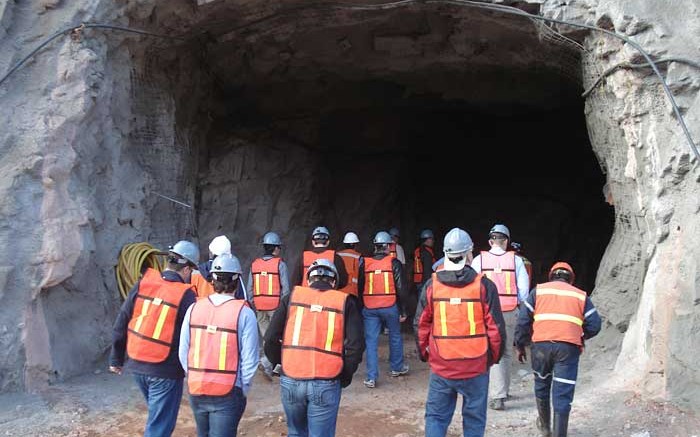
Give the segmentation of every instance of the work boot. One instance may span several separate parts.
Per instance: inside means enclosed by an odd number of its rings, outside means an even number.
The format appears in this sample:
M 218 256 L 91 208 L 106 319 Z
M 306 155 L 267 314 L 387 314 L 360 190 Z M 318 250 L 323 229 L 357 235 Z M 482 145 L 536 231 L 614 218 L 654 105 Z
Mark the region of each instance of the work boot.
M 550 403 L 548 399 L 542 399 L 536 398 L 537 410 L 538 410 L 537 427 L 540 431 L 542 437 L 551 437 L 551 418 Z
M 503 410 L 505 409 L 504 400 L 503 398 L 493 398 L 489 403 L 488 407 L 494 410 Z
M 567 435 L 568 424 L 569 414 L 567 413 L 560 413 L 554 412 L 553 434 L 552 437 L 566 437 Z

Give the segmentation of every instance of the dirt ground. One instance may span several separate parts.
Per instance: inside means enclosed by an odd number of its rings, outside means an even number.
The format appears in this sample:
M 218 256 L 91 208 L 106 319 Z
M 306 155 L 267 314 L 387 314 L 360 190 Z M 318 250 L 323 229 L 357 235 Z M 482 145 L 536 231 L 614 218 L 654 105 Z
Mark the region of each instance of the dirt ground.
M 145 421 L 145 403 L 130 376 L 116 376 L 99 369 L 94 373 L 53 386 L 37 394 L 10 394 L 0 396 L 0 436 L 59 436 L 86 437 L 107 435 L 116 437 L 141 435 Z M 380 343 L 380 377 L 376 389 L 367 389 L 362 384 L 365 374 L 363 362 L 355 376 L 352 385 L 343 391 L 337 430 L 337 436 L 358 437 L 411 437 L 424 435 L 424 409 L 429 371 L 428 365 L 416 359 L 412 336 L 405 335 L 405 348 L 411 370 L 408 375 L 396 378 L 388 376 L 387 336 L 382 336 Z M 700 417 L 665 403 L 644 401 L 632 390 L 614 390 L 594 379 L 594 375 L 585 371 L 588 364 L 584 358 L 570 421 L 570 436 L 685 437 L 700 437 Z M 488 411 L 486 436 L 538 436 L 534 423 L 536 415 L 529 364 L 514 363 L 512 374 L 511 396 L 505 411 Z M 280 401 L 278 379 L 270 382 L 258 374 L 249 396 L 247 408 L 239 428 L 240 436 L 287 436 L 285 421 Z M 182 403 L 174 436 L 197 436 L 186 394 Z M 460 401 L 450 429 L 450 436 L 461 436 Z

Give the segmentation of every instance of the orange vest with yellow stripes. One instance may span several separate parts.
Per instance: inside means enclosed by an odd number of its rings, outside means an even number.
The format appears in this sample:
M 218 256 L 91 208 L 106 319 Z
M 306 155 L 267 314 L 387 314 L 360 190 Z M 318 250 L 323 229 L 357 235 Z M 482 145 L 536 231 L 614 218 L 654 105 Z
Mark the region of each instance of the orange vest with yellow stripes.
M 414 250 L 414 269 L 413 282 L 417 284 L 422 283 L 427 276 L 425 275 L 430 275 L 430 272 L 423 272 L 423 266 L 421 260 L 421 249 L 423 248 L 428 251 L 431 257 L 431 266 L 436 262 L 432 248 L 424 245 L 421 245 Z
M 188 388 L 191 395 L 223 396 L 229 394 L 235 385 L 239 366 L 238 335 L 238 320 L 245 301 L 233 299 L 227 301 L 217 306 L 208 298 L 198 300 L 192 308 L 190 315 L 190 339 L 188 357 Z
M 302 286 L 306 287 L 310 284 L 308 282 L 307 273 L 308 269 L 315 260 L 320 259 L 325 259 L 334 264 L 335 258 L 335 251 L 329 249 L 319 253 L 308 250 L 303 252 L 303 263 L 302 282 Z
M 395 304 L 397 300 L 392 264 L 393 258 L 388 255 L 379 260 L 372 258 L 365 258 L 365 279 L 364 292 L 362 297 L 364 306 L 369 309 L 388 308 Z
M 533 331 L 532 342 L 549 341 L 560 341 L 582 346 L 584 312 L 587 293 L 565 282 L 559 281 L 553 281 L 542 284 L 538 284 L 536 288 Z
M 333 379 L 339 376 L 343 367 L 344 321 L 345 303 L 349 295 L 338 290 L 328 290 L 322 291 L 304 287 L 295 287 L 291 294 L 289 304 L 282 346 L 282 368 L 285 375 L 295 379 Z
M 487 351 L 488 345 L 481 294 L 481 274 L 478 274 L 473 282 L 463 287 L 448 286 L 437 279 L 437 275 L 433 273 L 432 290 L 433 322 L 432 327 L 432 337 L 439 355 L 443 360 L 462 360 L 482 357 Z
M 348 281 L 346 286 L 339 290 L 357 297 L 358 293 L 359 263 L 361 254 L 353 249 L 345 249 L 337 252 L 338 255 L 342 258 L 348 274 Z
M 267 260 L 260 258 L 255 259 L 252 264 L 251 271 L 253 282 L 253 299 L 256 310 L 265 311 L 273 311 L 277 309 L 279 305 L 281 293 L 281 285 L 279 273 L 279 266 L 282 259 L 278 257 L 274 257 Z
M 518 303 L 517 284 L 515 272 L 515 252 L 509 251 L 501 255 L 496 255 L 490 252 L 481 251 L 481 272 L 494 282 L 498 290 L 499 299 L 502 311 L 507 312 L 515 310 Z
M 201 273 L 197 271 L 192 273 L 190 281 L 193 290 L 198 298 L 203 298 L 208 296 L 214 293 L 214 289 L 212 284 L 208 281 L 204 277 Z
M 170 353 L 175 332 L 178 309 L 186 291 L 191 288 L 190 284 L 166 281 L 156 269 L 148 268 L 141 280 L 135 300 L 133 313 L 128 324 L 127 339 L 127 353 L 130 359 L 151 363 L 159 363 L 165 361 Z

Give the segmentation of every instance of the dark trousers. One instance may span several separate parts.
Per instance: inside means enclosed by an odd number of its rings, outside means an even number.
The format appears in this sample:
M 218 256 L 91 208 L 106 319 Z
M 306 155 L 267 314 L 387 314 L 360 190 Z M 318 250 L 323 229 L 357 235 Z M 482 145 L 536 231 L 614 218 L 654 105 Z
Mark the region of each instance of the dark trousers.
M 535 396 L 540 399 L 549 401 L 551 394 L 552 408 L 556 413 L 568 414 L 571 409 L 571 404 L 573 400 L 577 375 L 580 350 L 577 345 L 563 342 L 536 342 L 531 346 L 532 366 L 535 377 Z

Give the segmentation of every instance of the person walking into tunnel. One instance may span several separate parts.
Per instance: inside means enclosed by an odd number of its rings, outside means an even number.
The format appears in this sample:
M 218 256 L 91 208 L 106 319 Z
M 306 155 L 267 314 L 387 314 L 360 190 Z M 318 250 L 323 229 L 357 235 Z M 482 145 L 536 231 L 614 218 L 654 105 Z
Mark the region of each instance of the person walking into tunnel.
M 521 243 L 513 242 L 511 244 L 512 249 L 515 251 L 516 255 L 522 259 L 526 271 L 528 275 L 529 281 L 528 285 L 531 289 L 534 283 L 533 268 L 531 261 L 524 255 L 523 249 L 523 245 Z
M 236 437 L 240 420 L 246 407 L 248 395 L 258 363 L 259 352 L 258 329 L 254 313 L 243 300 L 234 298 L 234 293 L 240 282 L 239 277 L 242 273 L 240 262 L 236 257 L 229 254 L 223 254 L 216 257 L 211 266 L 211 274 L 215 293 L 198 301 L 187 310 L 181 328 L 179 351 L 179 359 L 187 374 L 187 385 L 198 437 Z
M 338 275 L 336 279 L 337 283 L 337 288 L 341 289 L 347 285 L 348 277 L 344 262 L 337 252 L 329 248 L 330 242 L 330 233 L 326 227 L 321 226 L 315 228 L 312 233 L 312 248 L 303 252 L 302 259 L 301 276 L 301 286 L 308 286 L 306 273 L 313 262 L 318 259 L 327 259 L 335 265 Z
M 389 329 L 389 348 L 390 376 L 395 377 L 407 374 L 410 368 L 404 361 L 404 350 L 400 324 L 407 319 L 405 305 L 406 299 L 403 278 L 402 265 L 396 258 L 392 258 L 389 253 L 389 246 L 393 240 L 387 232 L 379 231 L 373 240 L 374 248 L 374 255 L 365 259 L 364 268 L 361 273 L 364 277 L 364 284 L 359 290 L 361 300 L 365 334 L 367 376 L 363 384 L 369 388 L 375 388 L 378 377 L 378 340 L 383 325 Z
M 214 238 L 209 245 L 209 259 L 206 261 L 199 264 L 197 270 L 192 273 L 190 281 L 194 288 L 199 298 L 206 297 L 215 292 L 211 283 L 212 278 L 211 277 L 210 271 L 213 261 L 218 256 L 231 253 L 231 242 L 226 236 L 221 235 Z
M 389 234 L 391 235 L 393 243 L 390 246 L 390 255 L 394 258 L 398 259 L 401 263 L 405 269 L 406 262 L 404 249 L 400 243 L 400 233 L 399 228 L 393 227 L 389 229 Z
M 414 250 L 413 265 L 413 288 L 409 293 L 407 305 L 409 320 L 413 320 L 418 300 L 425 282 L 429 279 L 432 272 L 432 268 L 436 261 L 434 253 L 434 235 L 431 229 L 423 229 L 420 234 L 420 245 Z
M 342 388 L 349 386 L 362 358 L 364 350 L 364 340 L 361 316 L 357 300 L 354 296 L 335 289 L 338 274 L 335 265 L 326 259 L 318 259 L 312 263 L 307 272 L 308 287 L 296 286 L 290 295 L 283 297 L 280 305 L 273 315 L 265 340 L 265 354 L 272 363 L 281 363 L 282 368 L 281 385 L 281 398 L 286 417 L 289 436 L 331 437 L 335 435 L 336 424 Z
M 548 282 L 536 285 L 522 305 L 515 333 L 515 343 L 518 359 L 522 364 L 526 359 L 526 346 L 531 345 L 531 362 L 535 379 L 534 388 L 538 413 L 537 425 L 542 436 L 566 437 L 569 417 L 577 378 L 579 357 L 583 347 L 583 341 L 597 335 L 601 328 L 601 319 L 588 294 L 573 285 L 575 278 L 574 269 L 566 262 L 556 262 L 550 270 Z M 551 409 L 554 410 L 553 430 L 551 427 Z
M 360 277 L 359 273 L 364 265 L 364 258 L 357 249 L 360 241 L 356 233 L 352 232 L 349 232 L 345 234 L 343 241 L 343 248 L 336 253 L 342 258 L 348 277 L 347 285 L 339 290 L 357 297 L 360 281 L 364 279 Z
M 500 308 L 497 289 L 494 283 L 471 267 L 473 243 L 468 233 L 462 229 L 454 228 L 447 233 L 444 239 L 444 262 L 441 268 L 426 282 L 413 323 L 416 332 L 420 359 L 429 363 L 431 371 L 425 413 L 425 437 L 442 437 L 446 435 L 455 409 L 458 395 L 462 395 L 462 417 L 463 435 L 471 437 L 484 435 L 486 423 L 489 377 L 489 367 L 499 360 L 505 348 L 505 324 Z
M 282 242 L 278 234 L 269 231 L 263 237 L 262 245 L 263 249 L 263 255 L 255 259 L 252 263 L 247 283 L 250 294 L 248 298 L 250 305 L 255 310 L 260 336 L 260 366 L 264 375 L 270 380 L 275 372 L 279 374 L 279 369 L 274 368 L 262 351 L 262 341 L 267 330 L 273 313 L 279 307 L 280 299 L 289 294 L 290 289 L 287 265 L 281 257 Z
M 199 250 L 194 243 L 182 240 L 169 249 L 166 269 L 162 273 L 149 268 L 129 293 L 118 314 L 114 326 L 109 371 L 118 375 L 125 371 L 132 374 L 147 403 L 148 413 L 144 435 L 148 437 L 170 436 L 174 430 L 183 390 L 184 371 L 178 358 L 178 352 L 181 328 L 186 311 L 197 299 L 190 283 L 190 277 L 199 260 Z
M 516 256 L 514 251 L 507 251 L 510 234 L 509 228 L 502 224 L 495 224 L 489 232 L 489 243 L 491 247 L 489 251 L 482 251 L 473 260 L 471 265 L 477 273 L 483 273 L 496 284 L 501 307 L 506 325 L 507 335 L 512 337 L 517 319 L 517 311 L 518 303 L 526 299 L 529 292 L 529 278 L 522 259 Z M 495 410 L 503 410 L 509 393 L 510 383 L 510 371 L 512 360 L 512 347 L 506 347 L 500 362 L 491 368 L 491 400 L 488 406 Z

